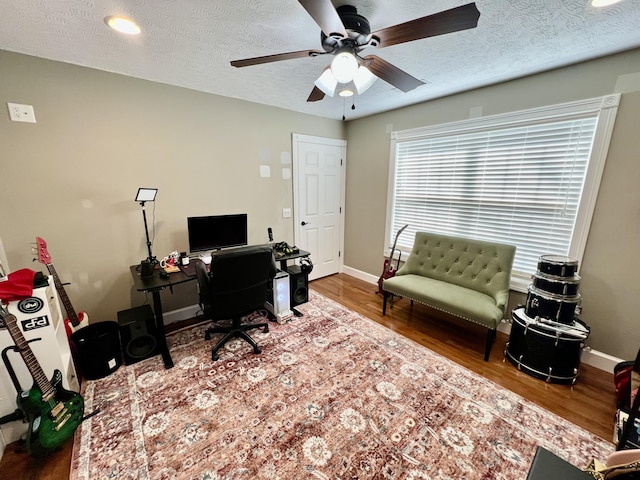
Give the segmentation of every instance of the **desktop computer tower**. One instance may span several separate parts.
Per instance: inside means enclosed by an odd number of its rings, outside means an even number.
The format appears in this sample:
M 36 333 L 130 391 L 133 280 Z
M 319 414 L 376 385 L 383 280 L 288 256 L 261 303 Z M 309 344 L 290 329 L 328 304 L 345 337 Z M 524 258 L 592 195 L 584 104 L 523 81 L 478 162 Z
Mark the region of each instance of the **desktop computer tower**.
M 309 299 L 308 284 L 308 272 L 302 271 L 301 267 L 297 265 L 293 265 L 287 268 L 287 272 L 289 275 L 290 299 L 291 308 L 307 302 Z
M 290 317 L 293 313 L 290 304 L 289 273 L 278 270 L 273 280 L 269 293 L 268 300 L 266 304 L 267 309 L 280 321 Z
M 159 352 L 156 327 L 154 313 L 149 305 L 142 306 L 118 312 L 118 321 L 122 348 L 125 364 L 129 365 L 151 357 L 155 355 Z

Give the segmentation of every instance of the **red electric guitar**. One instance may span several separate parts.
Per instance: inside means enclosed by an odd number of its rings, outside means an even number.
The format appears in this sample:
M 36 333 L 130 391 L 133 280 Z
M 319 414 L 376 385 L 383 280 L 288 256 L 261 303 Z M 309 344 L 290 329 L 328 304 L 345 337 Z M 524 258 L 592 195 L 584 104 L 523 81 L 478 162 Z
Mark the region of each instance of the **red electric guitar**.
M 76 313 L 71 303 L 52 263 L 50 254 L 47 249 L 47 245 L 44 239 L 37 237 L 37 248 L 38 260 L 46 266 L 50 274 L 53 278 L 56 289 L 67 314 L 68 318 L 65 319 L 65 330 L 69 341 L 73 333 L 89 324 L 88 314 L 85 312 Z
M 390 251 L 389 258 L 384 260 L 383 272 L 378 281 L 378 293 L 382 295 L 385 293 L 382 287 L 384 280 L 390 278 L 394 276 L 399 266 L 401 255 L 401 251 L 399 251 L 399 254 L 395 268 L 393 267 L 392 262 L 394 253 L 396 249 L 397 241 L 400 235 L 408 226 L 407 224 L 400 229 L 397 233 L 395 238 L 394 243 Z

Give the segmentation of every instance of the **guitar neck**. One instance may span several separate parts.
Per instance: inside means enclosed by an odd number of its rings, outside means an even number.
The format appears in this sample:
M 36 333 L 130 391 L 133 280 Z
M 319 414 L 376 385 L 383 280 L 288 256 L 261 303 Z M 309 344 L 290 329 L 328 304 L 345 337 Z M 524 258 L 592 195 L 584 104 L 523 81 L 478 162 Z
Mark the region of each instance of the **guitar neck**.
M 15 316 L 11 314 L 3 315 L 9 332 L 16 346 L 37 386 L 41 391 L 43 400 L 47 401 L 55 392 L 54 388 L 47 378 L 19 327 Z
M 49 272 L 53 278 L 55 287 L 58 292 L 61 301 L 67 314 L 68 319 L 74 327 L 80 326 L 80 321 L 76 312 L 75 311 L 63 286 L 52 263 L 46 265 Z
M 398 231 L 395 237 L 393 245 L 391 248 L 388 260 L 387 267 L 384 272 L 385 274 L 389 272 L 391 268 L 391 263 L 394 252 L 396 248 L 397 242 L 400 235 L 408 226 L 409 225 L 405 225 Z

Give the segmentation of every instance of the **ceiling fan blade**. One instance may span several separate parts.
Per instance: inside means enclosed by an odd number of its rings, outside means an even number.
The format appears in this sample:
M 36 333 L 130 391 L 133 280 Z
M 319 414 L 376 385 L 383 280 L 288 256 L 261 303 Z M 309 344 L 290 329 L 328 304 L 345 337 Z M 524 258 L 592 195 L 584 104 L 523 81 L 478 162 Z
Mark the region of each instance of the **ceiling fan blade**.
M 307 100 L 307 102 L 313 102 L 318 101 L 323 99 L 325 95 L 325 93 L 316 86 L 315 85 L 309 96 Z
M 474 2 L 469 4 L 393 26 L 372 33 L 380 39 L 378 47 L 384 47 L 439 35 L 477 27 L 478 20 L 480 13 Z
M 422 81 L 412 76 L 379 57 L 374 55 L 369 55 L 363 58 L 369 61 L 366 66 L 373 74 L 390 84 L 404 92 L 407 92 L 414 89 L 419 86 L 425 84 Z
M 331 1 L 332 0 L 299 0 L 300 3 L 319 26 L 326 36 L 330 36 L 334 33 L 340 34 L 343 38 L 348 36 L 342 21 Z
M 230 62 L 233 67 L 242 67 L 254 65 L 274 62 L 298 58 L 304 58 L 324 53 L 316 50 L 305 50 L 301 51 L 298 51 L 264 56 L 232 61 Z

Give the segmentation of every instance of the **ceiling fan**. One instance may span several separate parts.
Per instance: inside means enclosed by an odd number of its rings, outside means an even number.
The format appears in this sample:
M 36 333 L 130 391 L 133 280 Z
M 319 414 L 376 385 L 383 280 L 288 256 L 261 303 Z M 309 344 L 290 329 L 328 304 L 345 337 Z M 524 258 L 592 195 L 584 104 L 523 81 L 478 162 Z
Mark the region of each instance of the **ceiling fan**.
M 330 66 L 325 68 L 321 76 L 315 81 L 315 85 L 307 101 L 312 102 L 323 99 L 325 95 L 333 96 L 339 85 L 348 86 L 354 85 L 359 94 L 363 93 L 378 77 L 405 93 L 425 83 L 397 67 L 375 55 L 360 56 L 360 52 L 368 47 L 380 48 L 476 27 L 480 14 L 475 2 L 371 32 L 368 20 L 357 12 L 356 7 L 349 5 L 334 7 L 331 0 L 297 0 L 321 28 L 321 42 L 323 50 L 304 50 L 231 61 L 231 66 L 242 67 L 298 58 L 312 57 L 329 54 L 335 56 Z M 353 90 L 341 87 L 339 94 L 353 94 Z

